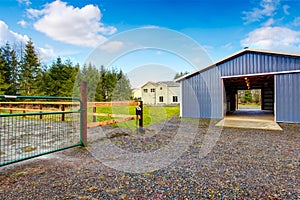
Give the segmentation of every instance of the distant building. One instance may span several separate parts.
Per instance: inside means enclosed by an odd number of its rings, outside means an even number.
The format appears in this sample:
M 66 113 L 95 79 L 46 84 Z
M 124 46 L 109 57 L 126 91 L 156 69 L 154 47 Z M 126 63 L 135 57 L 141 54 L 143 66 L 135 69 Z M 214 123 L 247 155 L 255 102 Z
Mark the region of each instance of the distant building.
M 142 95 L 141 88 L 136 88 L 132 90 L 132 93 L 133 99 L 137 100 L 141 100 L 142 99 Z
M 143 100 L 144 104 L 163 105 L 179 104 L 180 102 L 180 84 L 173 81 L 152 82 L 149 81 L 141 87 L 141 99 Z

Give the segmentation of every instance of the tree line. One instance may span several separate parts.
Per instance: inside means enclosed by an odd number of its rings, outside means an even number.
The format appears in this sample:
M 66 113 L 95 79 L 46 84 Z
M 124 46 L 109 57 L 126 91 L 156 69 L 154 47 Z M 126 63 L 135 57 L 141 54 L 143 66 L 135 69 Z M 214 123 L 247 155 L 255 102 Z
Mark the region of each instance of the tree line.
M 12 45 L 8 42 L 4 45 L 0 47 L 0 94 L 11 95 L 34 96 L 52 96 L 79 97 L 80 95 L 79 85 L 81 81 L 86 81 L 88 86 L 88 101 L 95 101 L 129 100 L 131 97 L 131 89 L 130 82 L 125 73 L 121 70 L 115 69 L 117 68 L 108 69 L 103 66 L 96 67 L 91 64 L 84 64 L 82 67 L 78 64 L 74 64 L 69 60 L 64 61 L 59 57 L 49 66 L 42 64 L 33 43 L 31 39 L 24 45 Z

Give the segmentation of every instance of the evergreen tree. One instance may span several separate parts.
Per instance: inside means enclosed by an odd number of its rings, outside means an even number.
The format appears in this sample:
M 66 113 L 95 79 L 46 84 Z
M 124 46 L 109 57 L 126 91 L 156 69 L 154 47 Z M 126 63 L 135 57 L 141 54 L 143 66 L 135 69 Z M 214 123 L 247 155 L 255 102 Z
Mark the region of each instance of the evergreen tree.
M 2 66 L 3 72 L 2 71 L 4 78 L 3 76 L 4 81 L 8 86 L 6 90 L 5 89 L 5 94 L 16 94 L 17 90 L 18 78 L 18 63 L 16 54 L 15 50 L 13 50 L 8 42 L 1 48 L 1 56 L 3 63 L 3 68 Z
M 37 76 L 39 73 L 40 68 L 40 64 L 38 56 L 35 50 L 34 45 L 31 39 L 26 43 L 26 45 L 24 51 L 24 55 L 21 59 L 21 63 L 20 68 L 21 68 L 20 73 L 20 84 L 21 94 L 29 96 L 30 95 L 35 95 L 35 90 L 38 86 L 36 80 Z
M 5 92 L 9 86 L 10 85 L 6 83 L 5 78 L 5 62 L 2 58 L 2 56 L 0 56 L 0 94 L 5 94 Z M 0 48 L 1 52 L 3 51 Z
M 115 101 L 130 100 L 132 92 L 129 79 L 128 78 L 122 71 L 123 70 L 120 70 L 117 76 L 118 81 L 117 82 L 113 92 L 112 100 Z
M 78 70 L 78 68 L 74 67 L 73 66 L 70 60 L 67 60 L 64 64 L 62 61 L 60 57 L 58 57 L 55 63 L 54 62 L 48 72 L 47 78 L 49 78 L 48 84 L 47 88 L 49 89 L 48 94 L 48 95 L 55 96 L 72 96 L 73 92 L 73 89 L 77 74 Z
M 179 78 L 189 73 L 186 71 L 184 72 L 177 73 L 179 72 L 177 72 L 174 77 L 174 80 Z
M 95 97 L 95 101 L 105 101 L 107 98 L 106 99 L 107 91 L 105 84 L 106 71 L 103 65 L 100 68 L 99 76 L 99 80 L 97 85 Z
M 90 64 L 89 64 L 86 75 L 85 80 L 87 82 L 88 92 L 88 100 L 90 101 L 94 101 L 95 99 L 96 90 L 99 79 L 99 73 L 96 67 L 95 67 Z
M 75 66 L 76 76 L 75 74 L 75 79 L 73 87 L 73 97 L 80 97 L 80 84 L 83 79 L 82 76 L 80 69 L 80 65 L 77 63 Z

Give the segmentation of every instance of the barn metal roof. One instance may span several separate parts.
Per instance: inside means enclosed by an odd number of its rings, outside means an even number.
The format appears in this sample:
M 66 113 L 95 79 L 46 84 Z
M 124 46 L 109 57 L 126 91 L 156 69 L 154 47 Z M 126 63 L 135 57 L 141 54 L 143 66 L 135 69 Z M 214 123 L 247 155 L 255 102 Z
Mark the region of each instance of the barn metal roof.
M 261 54 L 282 55 L 281 56 L 297 57 L 300 58 L 300 53 L 292 53 L 275 51 L 267 50 L 255 49 L 249 48 L 245 48 L 235 53 L 220 60 L 212 64 L 202 68 L 190 73 L 183 76 L 175 80 L 176 82 L 180 82 L 180 81 L 188 78 L 194 75 L 195 74 L 200 73 L 204 71 L 217 66 L 232 59 L 240 56 L 248 52 L 251 52 Z

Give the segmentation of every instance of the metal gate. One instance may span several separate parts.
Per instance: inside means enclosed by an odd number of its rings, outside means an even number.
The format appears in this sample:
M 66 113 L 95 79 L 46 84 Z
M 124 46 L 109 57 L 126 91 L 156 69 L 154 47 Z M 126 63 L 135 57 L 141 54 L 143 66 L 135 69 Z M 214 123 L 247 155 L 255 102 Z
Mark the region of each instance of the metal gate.
M 81 136 L 82 128 L 82 106 L 80 98 L 59 97 L 29 96 L 14 96 L 0 95 L 0 166 L 6 165 L 12 163 L 69 148 L 82 145 L 82 140 Z

